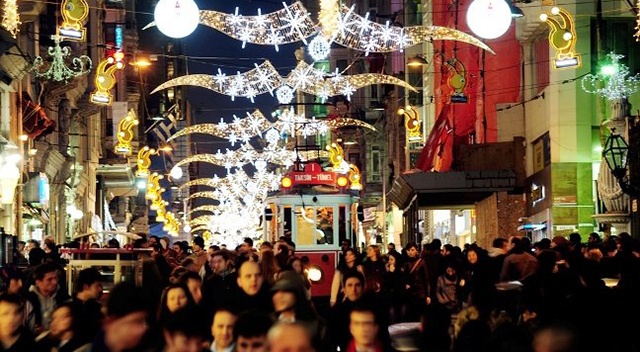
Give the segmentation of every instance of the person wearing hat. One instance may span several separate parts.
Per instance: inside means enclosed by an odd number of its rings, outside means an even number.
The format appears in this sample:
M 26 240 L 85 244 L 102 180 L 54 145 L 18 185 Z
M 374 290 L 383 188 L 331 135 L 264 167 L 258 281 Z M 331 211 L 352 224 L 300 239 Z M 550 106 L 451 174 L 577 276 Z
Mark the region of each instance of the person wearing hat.
M 311 337 L 313 345 L 319 350 L 323 350 L 326 333 L 326 324 L 323 318 L 318 315 L 311 301 L 307 299 L 304 284 L 300 276 L 294 270 L 287 270 L 281 273 L 271 289 L 273 294 L 272 298 L 274 310 L 273 317 L 274 321 L 278 323 L 298 323 L 305 327 Z

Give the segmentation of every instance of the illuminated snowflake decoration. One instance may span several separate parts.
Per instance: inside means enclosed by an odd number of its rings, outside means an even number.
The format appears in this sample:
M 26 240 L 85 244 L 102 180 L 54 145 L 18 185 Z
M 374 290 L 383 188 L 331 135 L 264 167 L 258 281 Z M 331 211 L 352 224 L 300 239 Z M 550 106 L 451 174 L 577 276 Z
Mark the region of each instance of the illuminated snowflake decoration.
M 227 14 L 215 11 L 200 10 L 200 23 L 223 33 L 242 42 L 242 48 L 248 43 L 263 45 L 273 45 L 277 51 L 279 45 L 302 41 L 306 44 L 306 38 L 311 36 L 317 31 L 315 25 L 308 12 L 299 1 L 289 5 L 284 4 L 284 9 L 271 13 L 263 14 L 259 8 L 257 16 L 244 16 L 239 14 L 239 10 L 237 7 L 234 14 Z
M 314 59 L 312 60 L 318 61 L 323 60 L 327 58 L 330 52 L 331 48 L 330 42 L 326 38 L 322 36 L 317 36 L 309 43 L 308 50 L 309 55 Z
M 625 56 L 613 53 L 606 55 L 610 58 L 611 62 L 607 67 L 606 71 L 599 74 L 587 74 L 581 81 L 583 90 L 588 93 L 596 94 L 609 100 L 615 100 L 627 98 L 632 94 L 638 91 L 640 80 L 640 73 L 629 77 L 630 73 L 629 68 L 618 61 Z
M 276 96 L 280 104 L 288 104 L 292 101 L 294 96 L 294 92 L 292 88 L 286 85 L 281 87 L 276 91 Z
M 267 131 L 265 135 L 265 138 L 267 142 L 270 146 L 273 145 L 277 145 L 280 140 L 281 135 L 279 131 L 275 129 L 272 128 Z

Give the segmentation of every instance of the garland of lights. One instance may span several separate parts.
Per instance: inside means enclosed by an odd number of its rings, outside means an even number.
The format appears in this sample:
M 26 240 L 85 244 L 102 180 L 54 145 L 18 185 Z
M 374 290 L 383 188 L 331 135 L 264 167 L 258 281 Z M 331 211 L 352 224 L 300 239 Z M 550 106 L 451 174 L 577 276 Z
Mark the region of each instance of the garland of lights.
M 18 11 L 17 0 L 5 0 L 3 9 L 3 13 L 1 25 L 15 38 L 16 38 L 19 31 L 19 27 L 21 23 L 20 18 Z
M 184 136 L 192 134 L 205 134 L 220 138 L 228 139 L 232 146 L 239 141 L 246 143 L 253 137 L 257 135 L 261 137 L 264 132 L 273 129 L 277 131 L 289 131 L 290 135 L 305 136 L 320 134 L 324 134 L 328 131 L 348 127 L 358 127 L 365 128 L 375 131 L 375 127 L 363 121 L 351 118 L 341 117 L 330 120 L 307 119 L 302 115 L 297 115 L 293 109 L 285 109 L 276 122 L 272 123 L 264 117 L 262 113 L 257 110 L 250 114 L 247 112 L 247 118 L 241 119 L 234 115 L 232 123 L 227 123 L 221 118 L 220 122 L 216 124 L 212 123 L 194 125 L 186 127 L 169 137 L 168 142 Z M 270 145 L 276 143 L 272 139 L 270 135 L 267 139 Z M 273 136 L 279 140 L 280 132 Z M 296 128 L 297 125 L 304 126 L 301 128 Z
M 262 136 L 262 133 L 272 127 L 272 123 L 270 123 L 260 111 L 256 110 L 251 114 L 247 112 L 247 118 L 241 119 L 233 114 L 233 123 L 227 123 L 221 118 L 218 124 L 211 123 L 194 125 L 184 128 L 168 138 L 168 142 L 180 137 L 195 133 L 200 134 L 206 134 L 221 138 L 229 139 L 232 147 L 239 138 L 243 143 L 247 143 L 252 136 L 248 132 L 254 133 L 253 136 L 257 135 Z
M 268 60 L 260 65 L 255 65 L 256 68 L 244 73 L 239 73 L 236 75 L 228 76 L 219 69 L 216 75 L 199 74 L 180 76 L 165 82 L 153 90 L 151 94 L 155 93 L 161 90 L 177 86 L 186 85 L 202 87 L 216 92 L 220 94 L 228 95 L 235 99 L 235 97 L 245 97 L 253 101 L 256 96 L 266 93 L 272 94 L 274 90 L 282 85 L 282 79 L 273 65 Z
M 218 206 L 214 205 L 204 205 L 197 207 L 189 211 L 187 215 L 189 216 L 194 213 L 199 212 L 208 212 L 215 213 L 219 211 Z
M 322 135 L 329 131 L 347 127 L 357 127 L 369 129 L 373 131 L 376 131 L 375 127 L 363 121 L 351 118 L 341 117 L 330 120 L 318 120 L 313 117 L 310 119 L 304 117 L 304 114 L 296 114 L 294 108 L 283 110 L 282 114 L 278 115 L 278 121 L 272 125 L 274 129 L 280 131 L 287 131 L 291 135 L 301 136 L 305 137 L 319 134 Z
M 180 186 L 180 189 L 192 186 L 204 186 L 213 188 L 224 193 L 228 189 L 232 189 L 242 197 L 248 193 L 254 194 L 262 192 L 263 189 L 270 190 L 277 190 L 279 186 L 281 178 L 281 175 L 271 172 L 259 171 L 254 174 L 253 177 L 248 175 L 240 168 L 237 172 L 228 174 L 226 178 L 220 178 L 216 175 L 212 178 L 203 178 L 190 181 Z M 247 192 L 242 192 L 238 193 L 237 190 L 240 189 L 239 185 L 243 185 Z
M 287 85 L 303 92 L 320 97 L 323 103 L 329 97 L 337 95 L 344 95 L 349 99 L 356 90 L 370 85 L 381 84 L 385 84 L 396 85 L 412 91 L 417 92 L 415 88 L 404 81 L 392 76 L 383 74 L 373 73 L 350 75 L 341 75 L 337 69 L 333 75 L 327 79 L 324 71 L 317 69 L 303 61 L 299 61 L 297 65 L 286 78 Z M 286 102 L 280 101 L 282 103 L 287 103 L 291 101 Z
M 244 49 L 246 43 L 265 45 L 273 45 L 279 51 L 279 45 L 302 41 L 306 44 L 306 38 L 316 33 L 315 25 L 308 12 L 300 2 L 296 2 L 291 5 L 284 5 L 284 9 L 268 14 L 262 14 L 259 8 L 257 16 L 245 16 L 238 14 L 238 7 L 233 15 L 212 11 L 200 10 L 200 23 L 223 33 L 241 42 Z
M 33 68 L 35 76 L 54 81 L 67 83 L 68 80 L 88 73 L 91 69 L 92 63 L 91 59 L 85 55 L 71 59 L 73 69 L 66 66 L 65 59 L 70 56 L 70 48 L 59 46 L 63 38 L 58 35 L 52 35 L 51 38 L 54 42 L 54 47 L 49 47 L 47 52 L 51 60 L 45 72 L 40 71 L 40 70 L 48 60 L 44 60 L 41 56 L 38 56 L 34 59 Z
M 217 75 L 196 74 L 177 77 L 161 84 L 153 90 L 152 94 L 168 88 L 185 85 L 201 87 L 225 95 L 231 96 L 232 100 L 236 97 L 246 97 L 253 102 L 255 97 L 267 92 L 271 94 L 277 89 L 276 96 L 281 104 L 287 104 L 292 101 L 295 89 L 320 97 L 323 102 L 329 97 L 337 95 L 344 95 L 349 99 L 357 89 L 374 84 L 393 84 L 417 92 L 415 88 L 398 78 L 388 75 L 373 73 L 350 75 L 342 75 L 337 71 L 328 77 L 325 71 L 316 69 L 301 60 L 286 78 L 281 77 L 271 63 L 267 60 L 262 65 L 255 65 L 255 69 L 228 77 L 219 69 Z
M 402 51 L 407 48 L 427 41 L 440 40 L 454 40 L 473 45 L 495 54 L 488 46 L 478 39 L 457 29 L 437 26 L 413 26 L 405 27 L 391 26 L 388 20 L 385 25 L 368 20 L 369 12 L 363 17 L 354 12 L 355 6 L 349 8 L 342 6 L 340 15 L 338 29 L 333 38 L 333 42 L 352 49 L 363 51 L 367 54 L 372 52 L 381 53 L 397 51 Z
M 198 198 L 207 198 L 215 200 L 217 200 L 217 196 L 215 192 L 211 191 L 203 191 L 199 192 L 195 192 L 188 197 L 188 201 L 191 200 Z
M 253 163 L 257 160 L 263 160 L 267 162 L 287 167 L 291 166 L 295 162 L 296 156 L 294 152 L 286 149 L 274 150 L 266 150 L 263 152 L 258 152 L 248 144 L 244 144 L 239 150 L 231 150 L 227 149 L 226 153 L 222 153 L 219 149 L 216 154 L 199 154 L 193 155 L 179 161 L 174 167 L 180 167 L 192 162 L 204 162 L 216 165 L 224 166 L 228 171 L 235 167 L 239 168 L 248 163 Z
M 629 77 L 630 72 L 627 66 L 618 61 L 625 56 L 613 53 L 607 55 L 611 61 L 611 66 L 613 70 L 610 75 L 598 74 L 588 74 L 582 78 L 581 82 L 583 90 L 588 93 L 596 94 L 609 100 L 616 100 L 626 98 L 638 91 L 638 85 L 640 82 L 640 74 Z
M 318 17 L 319 24 L 321 28 L 321 36 L 331 38 L 337 31 L 339 27 L 340 7 L 338 0 L 320 0 L 320 9 Z
M 238 13 L 238 8 L 234 14 L 226 14 L 214 11 L 200 11 L 200 24 L 214 29 L 242 42 L 243 47 L 248 43 L 260 45 L 274 45 L 277 51 L 279 45 L 301 41 L 307 44 L 305 39 L 321 31 L 321 37 L 346 47 L 368 53 L 374 52 L 385 53 L 383 52 L 401 51 L 408 47 L 427 41 L 440 40 L 454 40 L 473 45 L 494 53 L 488 46 L 478 39 L 461 31 L 445 27 L 431 26 L 419 26 L 403 27 L 393 26 L 388 22 L 384 25 L 368 20 L 368 13 L 363 17 L 355 13 L 355 7 L 340 6 L 336 0 L 322 0 L 320 4 L 319 22 L 318 27 L 310 18 L 310 14 L 299 1 L 289 6 L 285 4 L 283 10 L 264 15 L 259 12 L 258 16 L 243 16 Z
M 219 178 L 217 175 L 214 175 L 214 178 L 204 178 L 194 179 L 184 183 L 179 186 L 179 189 L 182 190 L 187 189 L 191 187 L 203 186 L 208 187 L 215 188 L 218 182 Z

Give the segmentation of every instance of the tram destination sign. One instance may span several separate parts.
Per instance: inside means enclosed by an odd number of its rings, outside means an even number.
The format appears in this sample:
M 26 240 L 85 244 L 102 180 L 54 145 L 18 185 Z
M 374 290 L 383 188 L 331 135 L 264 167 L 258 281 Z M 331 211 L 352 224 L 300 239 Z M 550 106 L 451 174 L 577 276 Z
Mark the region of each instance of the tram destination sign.
M 303 171 L 301 172 L 292 172 L 286 175 L 292 180 L 293 185 L 335 185 L 337 178 L 336 174 L 332 172 L 307 172 Z

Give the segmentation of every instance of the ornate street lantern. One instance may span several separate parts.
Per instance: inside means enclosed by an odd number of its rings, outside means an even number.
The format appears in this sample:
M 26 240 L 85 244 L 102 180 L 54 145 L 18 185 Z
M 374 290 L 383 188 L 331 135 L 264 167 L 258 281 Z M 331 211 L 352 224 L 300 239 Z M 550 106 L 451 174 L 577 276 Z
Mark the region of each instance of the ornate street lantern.
M 628 163 L 627 165 L 628 158 L 629 146 L 622 136 L 615 132 L 615 129 L 612 129 L 612 133 L 607 139 L 604 146 L 602 154 L 611 172 L 616 178 L 620 187 L 622 192 L 632 197 L 640 197 L 640 187 L 632 183 L 627 171 Z
M 614 128 L 607 139 L 604 146 L 602 154 L 608 166 L 612 173 L 621 183 L 627 172 L 627 156 L 629 148 L 628 144 L 621 135 L 615 132 Z

